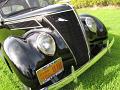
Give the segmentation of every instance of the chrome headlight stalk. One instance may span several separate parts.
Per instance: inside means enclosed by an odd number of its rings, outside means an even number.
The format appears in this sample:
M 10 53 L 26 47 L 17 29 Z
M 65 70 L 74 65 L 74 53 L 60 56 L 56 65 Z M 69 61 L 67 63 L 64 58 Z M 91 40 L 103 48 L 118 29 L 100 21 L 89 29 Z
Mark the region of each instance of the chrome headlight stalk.
M 87 26 L 91 32 L 97 33 L 97 27 L 96 23 L 94 19 L 90 17 L 87 17 L 85 20 Z
M 55 42 L 52 36 L 44 32 L 41 32 L 37 38 L 36 44 L 37 42 L 37 47 L 40 51 L 46 55 L 51 56 L 53 56 L 55 54 L 56 48 Z

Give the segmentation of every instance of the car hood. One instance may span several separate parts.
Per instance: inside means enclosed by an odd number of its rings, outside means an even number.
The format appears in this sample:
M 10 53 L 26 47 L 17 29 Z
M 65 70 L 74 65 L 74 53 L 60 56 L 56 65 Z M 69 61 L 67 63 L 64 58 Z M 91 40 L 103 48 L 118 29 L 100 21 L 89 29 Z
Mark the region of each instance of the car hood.
M 30 17 L 38 16 L 43 15 L 43 16 L 56 13 L 63 12 L 68 10 L 72 10 L 72 7 L 70 5 L 66 4 L 57 4 L 53 5 L 50 5 L 46 7 L 39 9 L 29 12 L 23 14 L 11 16 L 8 18 L 5 19 L 9 21 L 10 20 L 16 20 Z

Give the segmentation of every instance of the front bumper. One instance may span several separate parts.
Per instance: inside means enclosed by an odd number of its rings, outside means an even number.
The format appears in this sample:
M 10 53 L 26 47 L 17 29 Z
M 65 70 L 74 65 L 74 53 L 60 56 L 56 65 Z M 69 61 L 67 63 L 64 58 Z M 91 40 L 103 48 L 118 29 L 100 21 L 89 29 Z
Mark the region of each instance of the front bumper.
M 76 80 L 77 82 L 77 77 L 87 70 L 89 68 L 99 60 L 103 55 L 107 53 L 107 51 L 110 51 L 110 49 L 112 46 L 114 42 L 114 37 L 111 42 L 107 44 L 107 46 L 100 52 L 91 60 L 90 60 L 80 68 L 77 70 L 75 72 L 73 67 L 71 67 L 72 69 L 72 73 L 68 76 L 56 83 L 48 87 L 45 87 L 45 90 L 47 89 L 50 90 L 57 90 L 63 87 L 69 83 Z

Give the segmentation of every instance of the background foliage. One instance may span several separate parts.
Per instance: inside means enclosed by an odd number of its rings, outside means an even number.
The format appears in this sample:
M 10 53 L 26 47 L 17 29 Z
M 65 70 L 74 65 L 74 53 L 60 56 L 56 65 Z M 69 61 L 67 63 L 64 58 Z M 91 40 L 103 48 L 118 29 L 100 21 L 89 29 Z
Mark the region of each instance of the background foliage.
M 120 0 L 71 0 L 71 4 L 72 4 L 77 8 L 87 7 L 100 6 L 106 6 L 111 5 L 120 6 Z

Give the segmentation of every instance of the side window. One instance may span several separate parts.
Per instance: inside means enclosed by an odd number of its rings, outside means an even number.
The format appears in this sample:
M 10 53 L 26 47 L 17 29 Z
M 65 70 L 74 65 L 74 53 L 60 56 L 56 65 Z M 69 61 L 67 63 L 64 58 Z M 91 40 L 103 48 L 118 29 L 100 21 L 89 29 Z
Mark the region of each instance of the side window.
M 26 9 L 24 8 L 28 8 L 28 5 L 25 0 L 8 0 L 8 1 L 1 9 L 1 10 L 4 15 L 8 15 L 13 13 Z
M 24 7 L 20 5 L 12 5 L 10 6 L 6 6 L 2 8 L 3 13 L 7 15 L 8 14 L 16 12 L 24 9 Z
M 49 5 L 54 4 L 54 1 L 56 0 L 38 0 L 41 7 L 45 7 Z
M 44 7 L 49 5 L 49 2 L 46 0 L 38 0 L 40 5 L 40 7 Z

